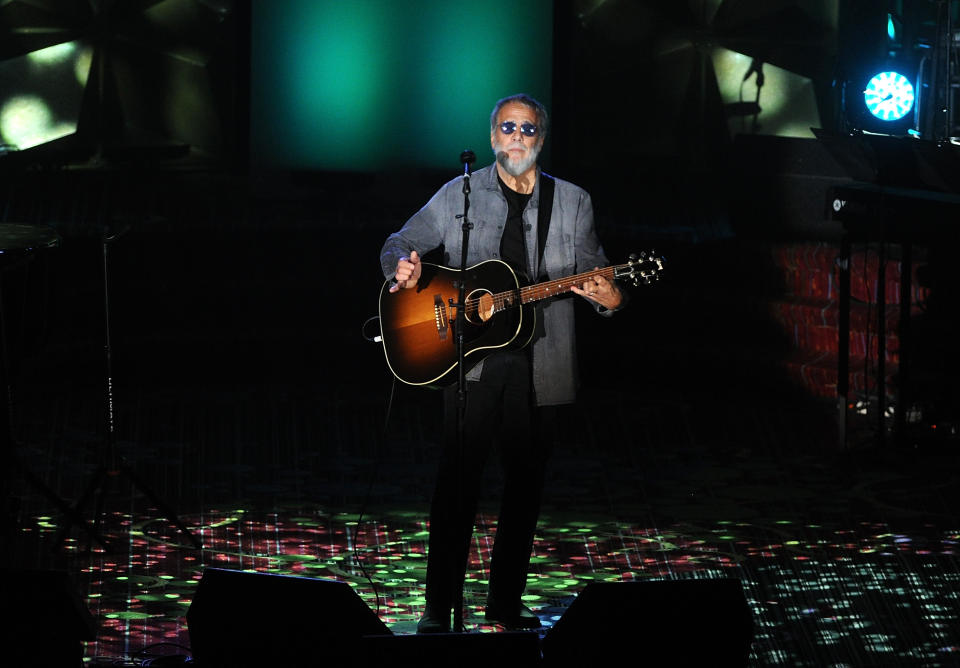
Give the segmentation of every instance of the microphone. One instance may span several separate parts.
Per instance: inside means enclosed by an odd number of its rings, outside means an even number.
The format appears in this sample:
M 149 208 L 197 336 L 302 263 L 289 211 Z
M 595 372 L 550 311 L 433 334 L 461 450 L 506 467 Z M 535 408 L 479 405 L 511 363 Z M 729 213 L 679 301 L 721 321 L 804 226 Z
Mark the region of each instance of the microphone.
M 464 166 L 464 176 L 469 177 L 470 169 L 470 165 L 474 163 L 476 159 L 475 153 L 471 150 L 467 149 L 460 154 L 460 161 Z

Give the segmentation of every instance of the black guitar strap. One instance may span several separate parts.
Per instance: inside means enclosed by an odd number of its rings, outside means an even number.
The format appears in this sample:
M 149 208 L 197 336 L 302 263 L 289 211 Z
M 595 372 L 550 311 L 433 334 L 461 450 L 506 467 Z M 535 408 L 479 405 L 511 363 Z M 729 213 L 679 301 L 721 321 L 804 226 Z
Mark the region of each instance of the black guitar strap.
M 545 173 L 541 172 L 540 187 L 540 195 L 538 207 L 538 266 L 540 269 L 540 276 L 539 280 L 546 277 L 546 273 L 543 267 L 544 251 L 550 225 L 555 189 L 555 179 Z

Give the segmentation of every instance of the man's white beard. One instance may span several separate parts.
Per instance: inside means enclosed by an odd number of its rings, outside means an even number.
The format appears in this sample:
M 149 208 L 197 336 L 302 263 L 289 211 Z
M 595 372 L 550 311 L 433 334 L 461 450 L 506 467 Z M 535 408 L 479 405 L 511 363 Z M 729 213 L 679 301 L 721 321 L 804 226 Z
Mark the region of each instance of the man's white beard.
M 504 170 L 509 174 L 515 177 L 519 177 L 531 168 L 536 162 L 539 151 L 539 147 L 535 145 L 527 149 L 526 153 L 520 157 L 515 159 L 510 157 L 510 155 L 503 145 L 498 144 L 494 150 L 497 161 Z

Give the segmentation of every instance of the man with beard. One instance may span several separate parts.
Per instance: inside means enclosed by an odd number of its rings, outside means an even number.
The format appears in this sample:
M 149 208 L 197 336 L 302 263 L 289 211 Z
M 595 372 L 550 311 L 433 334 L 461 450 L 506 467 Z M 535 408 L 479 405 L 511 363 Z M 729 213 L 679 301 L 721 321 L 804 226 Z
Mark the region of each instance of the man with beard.
M 521 602 L 539 513 L 547 456 L 551 448 L 558 407 L 574 402 L 577 388 L 573 299 L 556 298 L 542 303 L 533 343 L 522 349 L 497 351 L 468 371 L 462 464 L 457 460 L 457 385 L 445 389 L 445 445 L 431 507 L 425 612 L 418 625 L 418 633 L 450 632 L 455 593 L 464 578 L 480 489 L 482 467 L 494 441 L 498 443 L 504 486 L 491 562 L 485 619 L 513 630 L 540 627 L 539 617 Z M 544 174 L 536 165 L 548 128 L 548 114 L 541 103 L 522 93 L 499 100 L 491 113 L 491 145 L 497 162 L 472 174 L 469 217 L 473 224 L 466 265 L 499 258 L 529 282 L 560 278 L 608 264 L 595 232 L 591 199 L 582 188 Z M 380 253 L 384 276 L 396 279 L 390 291 L 415 288 L 422 272 L 420 254 L 444 245 L 445 264 L 458 266 L 461 253 L 462 178 L 445 184 L 399 231 L 389 236 Z M 613 282 L 598 274 L 571 291 L 589 300 L 597 311 L 609 316 L 624 305 L 625 297 Z M 537 234 L 546 234 L 541 257 Z

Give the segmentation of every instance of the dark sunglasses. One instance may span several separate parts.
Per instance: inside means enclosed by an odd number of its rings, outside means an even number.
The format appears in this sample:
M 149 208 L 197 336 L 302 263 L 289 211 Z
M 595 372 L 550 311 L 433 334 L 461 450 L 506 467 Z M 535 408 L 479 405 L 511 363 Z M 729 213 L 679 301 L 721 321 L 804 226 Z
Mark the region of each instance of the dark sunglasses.
M 536 125 L 528 122 L 524 122 L 519 127 L 521 134 L 527 137 L 534 137 L 537 135 L 538 129 Z M 505 135 L 512 135 L 517 128 L 516 122 L 512 121 L 507 121 L 500 124 L 500 131 Z

